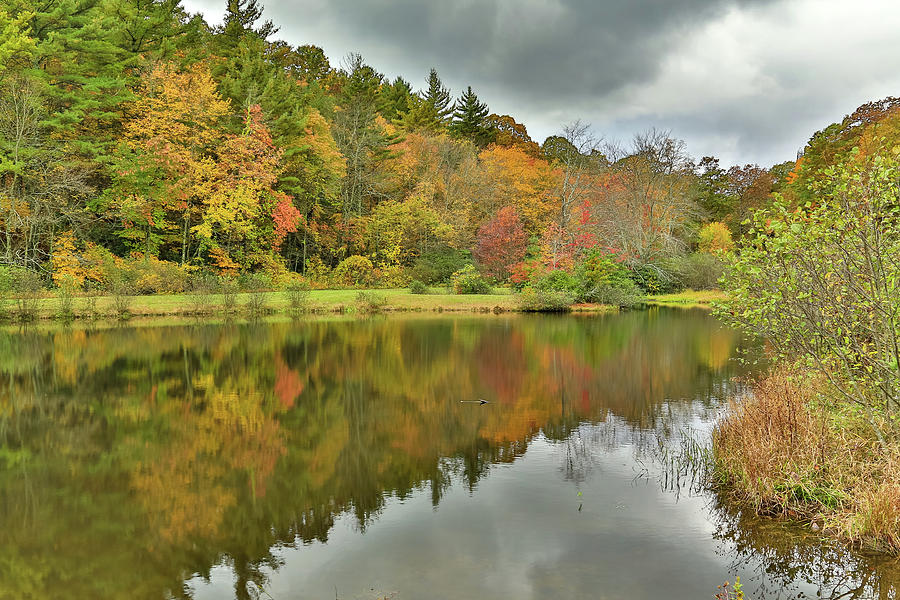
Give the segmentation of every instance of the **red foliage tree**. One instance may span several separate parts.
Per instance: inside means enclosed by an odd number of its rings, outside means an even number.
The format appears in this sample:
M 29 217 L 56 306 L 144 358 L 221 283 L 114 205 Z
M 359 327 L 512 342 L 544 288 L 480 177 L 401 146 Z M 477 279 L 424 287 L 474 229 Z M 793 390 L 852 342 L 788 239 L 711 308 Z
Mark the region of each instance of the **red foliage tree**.
M 527 245 L 527 238 L 520 218 L 515 208 L 510 205 L 502 208 L 488 221 L 479 228 L 477 235 L 477 242 L 474 252 L 475 258 L 487 273 L 499 280 L 505 280 L 509 275 L 509 268 L 523 259 Z

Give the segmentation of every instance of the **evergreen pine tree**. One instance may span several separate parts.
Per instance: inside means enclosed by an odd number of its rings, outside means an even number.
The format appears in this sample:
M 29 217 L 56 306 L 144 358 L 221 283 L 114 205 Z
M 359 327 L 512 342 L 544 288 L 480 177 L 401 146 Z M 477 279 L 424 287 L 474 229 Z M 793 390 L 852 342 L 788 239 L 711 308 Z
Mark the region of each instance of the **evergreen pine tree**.
M 254 29 L 254 24 L 262 18 L 263 9 L 256 0 L 227 0 L 225 17 L 223 23 L 216 31 L 220 45 L 226 54 L 230 49 L 236 48 L 242 39 L 248 34 L 253 34 L 263 40 L 275 34 L 278 30 L 270 20 L 266 20 L 259 26 Z
M 181 0 L 109 0 L 104 10 L 112 17 L 113 27 L 110 38 L 117 46 L 134 55 L 139 54 L 158 59 L 169 59 L 177 51 L 187 54 L 197 54 L 199 47 L 203 46 L 202 35 L 208 31 L 200 15 L 189 16 L 181 4 Z
M 410 84 L 401 77 L 397 77 L 392 83 L 383 85 L 380 91 L 378 101 L 378 111 L 386 120 L 393 121 L 400 118 L 410 110 L 412 93 Z
M 477 96 L 469 86 L 456 102 L 454 106 L 453 119 L 450 126 L 450 131 L 459 137 L 468 139 L 480 146 L 487 145 L 490 141 L 492 130 L 487 124 L 487 118 L 489 114 L 489 110 L 486 104 L 479 101 Z
M 432 110 L 435 120 L 439 123 L 445 125 L 449 123 L 453 110 L 451 104 L 451 98 L 449 90 L 444 86 L 436 70 L 432 67 L 428 79 L 428 89 L 422 95 L 423 100 Z

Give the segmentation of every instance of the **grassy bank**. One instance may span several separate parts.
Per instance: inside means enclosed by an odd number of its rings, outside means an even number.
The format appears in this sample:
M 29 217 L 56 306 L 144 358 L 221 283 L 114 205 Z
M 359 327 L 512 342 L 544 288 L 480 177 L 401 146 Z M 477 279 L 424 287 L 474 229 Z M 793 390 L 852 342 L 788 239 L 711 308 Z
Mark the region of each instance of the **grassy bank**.
M 10 321 L 58 319 L 202 316 L 288 313 L 297 308 L 289 291 L 189 294 L 162 294 L 127 296 L 78 294 L 69 296 L 46 293 L 34 298 L 0 298 L 0 316 Z M 494 288 L 490 294 L 449 294 L 442 288 L 432 288 L 423 294 L 413 294 L 407 289 L 344 289 L 314 290 L 304 293 L 300 312 L 323 313 L 387 312 L 506 312 L 523 310 L 517 295 L 507 288 Z M 711 302 L 722 297 L 721 291 L 688 291 L 681 293 L 647 297 L 647 304 L 689 307 L 708 307 Z M 615 309 L 605 304 L 578 304 L 572 306 L 570 311 L 578 313 L 608 312 Z
M 803 521 L 812 529 L 864 548 L 900 555 L 900 438 L 890 435 L 884 443 L 879 442 L 869 426 L 857 415 L 839 412 L 821 404 L 816 384 L 788 370 L 779 370 L 756 385 L 752 395 L 742 401 L 733 403 L 727 416 L 720 423 L 713 434 L 714 477 L 724 494 L 764 515 L 783 516 Z
M 181 294 L 134 296 L 89 296 L 77 295 L 67 299 L 55 295 L 30 300 L 23 306 L 18 299 L 6 299 L 5 311 L 13 321 L 23 312 L 36 319 L 58 318 L 67 314 L 75 318 L 128 316 L 135 317 L 162 317 L 192 315 L 215 315 L 227 312 L 238 314 L 259 313 L 267 314 L 287 312 L 292 308 L 290 291 L 272 291 L 268 292 L 244 292 L 231 295 L 221 294 Z M 517 310 L 516 297 L 508 290 L 500 288 L 490 294 L 472 295 L 447 294 L 440 290 L 431 290 L 437 293 L 411 294 L 407 289 L 345 290 L 312 290 L 305 295 L 300 308 L 304 312 L 354 312 L 359 310 L 396 311 L 469 311 L 480 312 Z
M 712 302 L 724 300 L 726 297 L 725 293 L 720 290 L 685 290 L 677 293 L 650 295 L 646 297 L 646 303 L 656 305 L 667 305 L 693 307 L 698 306 L 710 306 Z

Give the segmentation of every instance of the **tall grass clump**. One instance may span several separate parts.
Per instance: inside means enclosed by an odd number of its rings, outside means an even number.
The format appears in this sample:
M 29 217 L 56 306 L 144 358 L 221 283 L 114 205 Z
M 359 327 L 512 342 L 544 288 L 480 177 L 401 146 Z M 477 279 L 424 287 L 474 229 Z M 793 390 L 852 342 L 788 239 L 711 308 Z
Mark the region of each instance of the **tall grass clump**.
M 310 287 L 308 283 L 301 281 L 295 281 L 290 283 L 286 286 L 286 290 L 289 312 L 292 318 L 296 318 L 309 310 L 310 292 Z
M 727 496 L 751 507 L 759 514 L 785 516 L 810 522 L 812 526 L 859 545 L 900 554 L 900 441 L 886 445 L 880 442 L 866 422 L 850 413 L 838 412 L 821 402 L 823 383 L 795 370 L 780 368 L 756 384 L 748 398 L 732 402 L 729 413 L 718 424 L 713 434 L 714 481 Z
M 238 300 L 237 301 L 238 288 L 237 283 L 230 279 L 225 279 L 221 284 L 220 290 L 221 294 L 221 311 L 226 318 L 232 318 L 235 314 L 237 310 Z
M 387 296 L 369 291 L 361 291 L 356 296 L 356 307 L 358 311 L 363 314 L 375 314 L 383 312 L 388 303 Z
M 57 292 L 57 309 L 55 317 L 64 323 L 69 323 L 75 318 L 74 303 L 74 295 L 76 287 L 74 282 L 69 277 L 60 282 Z
M 38 317 L 39 300 L 42 289 L 42 284 L 39 274 L 24 268 L 13 268 L 11 275 L 11 286 L 14 299 L 14 316 L 17 321 L 24 323 L 33 321 Z
M 252 319 L 258 319 L 267 314 L 269 310 L 268 301 L 268 293 L 264 292 L 250 292 L 244 307 L 248 315 Z

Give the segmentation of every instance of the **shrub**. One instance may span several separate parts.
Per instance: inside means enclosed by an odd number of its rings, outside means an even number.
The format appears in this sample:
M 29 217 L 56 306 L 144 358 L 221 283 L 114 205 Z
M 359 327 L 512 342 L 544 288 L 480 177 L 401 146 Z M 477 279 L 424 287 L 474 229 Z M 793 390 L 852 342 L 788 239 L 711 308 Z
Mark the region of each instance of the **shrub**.
M 212 305 L 212 295 L 218 291 L 220 284 L 218 276 L 208 271 L 205 271 L 192 274 L 189 282 L 191 295 L 190 300 L 193 314 L 206 314 L 211 311 Z
M 529 258 L 511 267 L 510 281 L 512 285 L 513 289 L 520 291 L 532 282 L 537 280 L 547 272 L 547 268 L 539 258 Z
M 9 293 L 13 291 L 14 285 L 15 275 L 20 268 L 6 265 L 0 265 L 0 293 Z
M 22 322 L 30 322 L 37 318 L 39 298 L 42 287 L 42 283 L 38 274 L 26 268 L 12 267 L 9 273 L 11 289 L 15 299 L 15 317 Z
M 491 287 L 487 280 L 477 271 L 473 265 L 467 265 L 460 270 L 454 273 L 451 278 L 451 286 L 454 294 L 488 294 L 492 292 Z
M 696 253 L 672 258 L 667 262 L 666 266 L 677 282 L 679 287 L 697 290 L 712 289 L 719 289 L 719 280 L 724 272 L 725 264 L 719 256 L 708 253 Z
M 98 307 L 98 299 L 96 295 L 89 295 L 84 298 L 84 310 L 83 315 L 91 320 L 96 320 L 100 315 Z
M 408 284 L 410 280 L 409 275 L 405 272 L 403 268 L 398 265 L 386 264 L 382 264 L 375 269 L 374 278 L 374 284 L 380 287 L 391 288 L 401 287 Z
M 239 275 L 235 281 L 240 290 L 246 292 L 260 292 L 272 289 L 273 285 L 272 279 L 264 273 L 256 273 L 244 272 Z
M 125 289 L 132 295 L 181 293 L 191 287 L 191 268 L 179 266 L 177 263 L 160 260 L 156 257 L 137 254 L 127 259 L 116 257 L 107 251 L 93 248 L 84 255 L 90 255 L 90 262 L 96 265 L 90 272 L 95 274 L 96 279 L 86 280 L 102 283 L 106 290 L 113 293 Z
M 214 294 L 220 291 L 222 284 L 222 278 L 214 272 L 206 270 L 200 270 L 191 274 L 189 280 L 189 290 L 193 293 L 201 293 Z
M 633 268 L 630 273 L 630 277 L 644 293 L 651 294 L 663 294 L 673 292 L 678 290 L 678 282 L 675 276 L 669 269 L 666 264 L 654 263 L 648 263 Z
M 236 282 L 231 279 L 224 279 L 221 283 L 222 311 L 227 318 L 233 316 L 237 309 L 237 298 L 238 288 Z
M 582 287 L 580 295 L 590 295 L 590 288 L 609 285 L 628 285 L 624 282 L 631 280 L 631 274 L 627 267 L 611 253 L 597 249 L 589 252 L 575 265 L 575 275 Z
M 631 279 L 620 283 L 602 285 L 591 289 L 591 296 L 582 301 L 591 302 L 624 308 L 631 308 L 639 305 L 642 301 L 642 296 L 640 288 Z
M 361 287 L 371 286 L 374 282 L 375 278 L 374 266 L 370 260 L 363 256 L 355 255 L 347 258 L 340 262 L 334 271 L 333 276 L 338 283 L 348 286 Z
M 418 257 L 410 271 L 412 277 L 428 285 L 435 285 L 448 283 L 453 274 L 471 262 L 467 253 L 446 247 L 444 249 L 427 252 Z
M 132 316 L 131 309 L 133 298 L 130 293 L 130 289 L 124 284 L 117 284 L 113 290 L 113 305 L 116 317 L 122 321 L 129 320 Z
M 540 276 L 537 280 L 532 283 L 532 287 L 544 291 L 565 292 L 573 297 L 577 297 L 580 286 L 578 281 L 574 275 L 561 270 L 554 270 Z
M 79 283 L 77 279 L 70 275 L 64 274 L 55 278 L 58 284 L 57 297 L 57 307 L 56 318 L 67 323 L 73 320 L 75 316 L 74 309 L 74 291 L 83 281 Z
M 413 280 L 410 284 L 409 290 L 411 294 L 428 294 L 428 288 L 426 284 L 421 281 L 417 280 Z
M 559 290 L 540 289 L 528 286 L 522 289 L 517 298 L 520 309 L 526 312 L 566 312 L 570 310 L 575 298 L 569 291 Z
M 265 292 L 253 292 L 249 293 L 245 307 L 249 317 L 253 319 L 258 319 L 265 315 L 269 311 L 268 302 L 268 294 Z
M 161 260 L 151 256 L 146 258 L 120 262 L 123 277 L 128 280 L 132 291 L 138 295 L 149 294 L 181 293 L 188 288 L 190 277 L 190 270 L 175 263 Z
M 314 256 L 306 261 L 305 269 L 303 275 L 310 283 L 312 288 L 319 289 L 327 288 L 330 284 L 332 276 L 332 271 L 318 256 Z
M 310 287 L 308 283 L 304 281 L 293 281 L 287 285 L 286 289 L 288 300 L 289 308 L 291 315 L 295 317 L 308 310 L 310 291 Z
M 369 291 L 360 291 L 356 297 L 356 303 L 357 309 L 360 313 L 371 314 L 382 312 L 387 304 L 387 297 L 382 294 Z
M 562 270 L 547 271 L 541 268 L 530 269 L 530 280 L 526 280 L 527 286 L 539 291 L 550 292 L 562 292 L 576 301 L 600 303 L 623 307 L 634 306 L 640 302 L 641 291 L 630 277 L 630 271 L 610 254 L 599 249 L 590 252 L 576 264 L 573 273 Z M 527 297 L 534 296 L 530 292 Z

